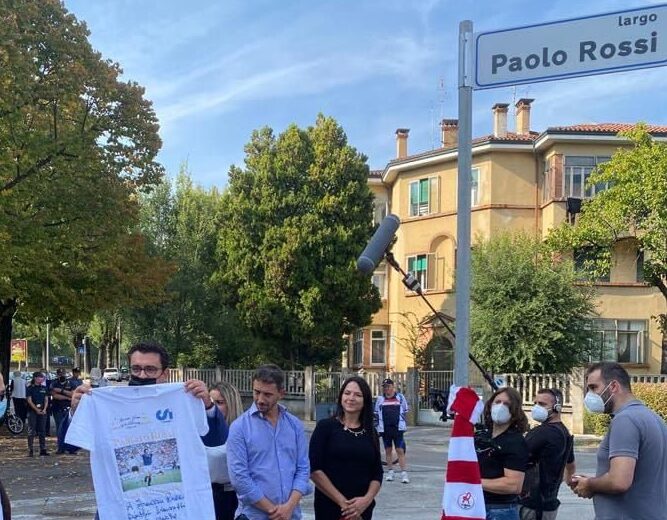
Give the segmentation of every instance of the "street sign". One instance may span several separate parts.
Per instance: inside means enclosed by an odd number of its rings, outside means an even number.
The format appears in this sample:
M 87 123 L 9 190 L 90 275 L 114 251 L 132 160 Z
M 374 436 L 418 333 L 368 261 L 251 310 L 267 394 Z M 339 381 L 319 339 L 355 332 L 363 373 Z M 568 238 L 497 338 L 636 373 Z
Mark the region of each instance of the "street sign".
M 473 89 L 482 89 L 526 83 L 530 83 L 667 65 L 667 3 L 648 7 L 515 28 L 478 33 L 474 34 L 473 63 Z
M 11 339 L 11 362 L 26 362 L 27 358 L 27 350 L 28 344 L 26 339 Z

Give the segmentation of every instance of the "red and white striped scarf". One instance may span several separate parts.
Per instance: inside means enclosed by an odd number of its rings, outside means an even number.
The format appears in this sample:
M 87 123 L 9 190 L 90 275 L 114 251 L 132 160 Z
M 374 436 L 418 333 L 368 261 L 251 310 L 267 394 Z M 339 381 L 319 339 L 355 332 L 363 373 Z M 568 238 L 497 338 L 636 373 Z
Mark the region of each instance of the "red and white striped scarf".
M 474 390 L 470 388 L 459 387 L 452 385 L 450 389 L 448 404 L 448 411 L 456 413 L 449 445 L 447 467 L 442 505 L 443 509 L 442 520 L 485 520 L 486 514 L 479 467 L 474 445 L 474 425 L 479 421 L 484 405 Z

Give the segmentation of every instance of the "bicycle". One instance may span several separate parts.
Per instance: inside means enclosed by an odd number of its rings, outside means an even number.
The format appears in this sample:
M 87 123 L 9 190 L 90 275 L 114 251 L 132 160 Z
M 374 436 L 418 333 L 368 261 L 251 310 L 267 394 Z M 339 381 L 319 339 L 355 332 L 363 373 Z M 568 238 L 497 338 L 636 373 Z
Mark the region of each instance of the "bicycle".
M 7 391 L 0 401 L 0 425 L 5 424 L 10 432 L 15 435 L 19 435 L 23 432 L 25 425 L 23 420 L 15 414 L 13 408 L 10 404 L 10 393 Z M 4 406 L 4 411 L 1 410 Z

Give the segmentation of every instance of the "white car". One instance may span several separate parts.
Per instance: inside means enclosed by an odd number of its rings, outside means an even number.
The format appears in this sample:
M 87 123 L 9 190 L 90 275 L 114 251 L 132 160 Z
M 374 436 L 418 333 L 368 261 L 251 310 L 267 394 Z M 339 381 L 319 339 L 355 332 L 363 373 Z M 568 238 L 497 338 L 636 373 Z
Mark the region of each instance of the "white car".
M 120 377 L 121 377 L 119 370 L 116 368 L 106 368 L 103 373 L 103 378 L 105 378 L 109 381 L 120 381 Z

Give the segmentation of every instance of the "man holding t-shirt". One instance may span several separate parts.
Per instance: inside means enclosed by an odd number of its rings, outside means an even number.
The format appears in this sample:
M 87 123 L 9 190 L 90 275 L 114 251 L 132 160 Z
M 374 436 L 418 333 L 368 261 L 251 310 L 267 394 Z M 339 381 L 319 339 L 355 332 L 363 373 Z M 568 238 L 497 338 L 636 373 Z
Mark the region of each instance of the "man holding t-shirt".
M 168 382 L 168 376 L 169 356 L 165 348 L 158 344 L 140 343 L 131 347 L 128 354 L 131 376 L 129 386 L 153 385 Z M 210 398 L 207 386 L 203 381 L 195 380 L 188 380 L 185 384 L 185 391 L 202 400 L 206 413 L 206 418 L 208 425 L 208 433 L 200 438 L 205 446 L 219 446 L 226 442 L 228 434 L 228 428 L 223 415 L 215 405 Z M 71 414 L 75 413 L 83 395 L 93 392 L 89 383 L 84 383 L 73 391 L 71 403 Z M 142 454 L 142 468 L 146 460 Z M 199 439 L 193 439 L 193 442 L 200 442 Z M 152 455 L 149 461 L 152 465 Z M 148 478 L 145 483 L 150 484 Z

